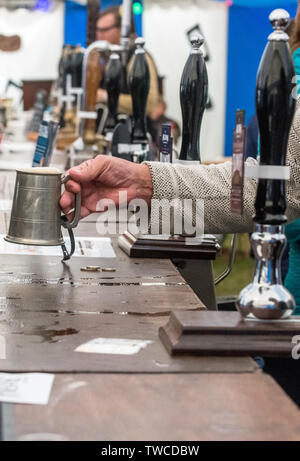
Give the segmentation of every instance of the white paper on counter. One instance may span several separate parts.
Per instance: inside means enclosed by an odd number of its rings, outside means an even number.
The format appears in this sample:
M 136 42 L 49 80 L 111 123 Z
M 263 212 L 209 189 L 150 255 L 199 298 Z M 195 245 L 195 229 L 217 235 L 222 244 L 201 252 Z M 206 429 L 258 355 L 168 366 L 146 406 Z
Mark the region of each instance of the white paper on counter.
M 48 403 L 54 379 L 54 375 L 45 373 L 26 373 L 22 374 L 16 373 L 0 373 L 0 401 L 3 402 L 11 403 L 32 404 L 47 405 Z
M 106 237 L 97 237 L 93 238 L 87 237 L 75 237 L 75 251 L 72 257 L 112 258 L 116 257 L 115 253 L 111 244 L 111 239 Z M 8 242 L 4 240 L 5 235 L 0 235 L 0 254 L 36 255 L 41 256 L 62 256 L 62 251 L 60 246 L 35 246 L 16 244 Z M 70 247 L 70 241 L 68 237 L 65 237 L 65 243 L 68 250 Z
M 129 339 L 113 338 L 96 338 L 86 343 L 81 345 L 75 349 L 75 352 L 97 353 L 100 354 L 109 354 L 130 355 L 137 354 L 138 352 L 152 343 L 152 341 L 146 340 Z

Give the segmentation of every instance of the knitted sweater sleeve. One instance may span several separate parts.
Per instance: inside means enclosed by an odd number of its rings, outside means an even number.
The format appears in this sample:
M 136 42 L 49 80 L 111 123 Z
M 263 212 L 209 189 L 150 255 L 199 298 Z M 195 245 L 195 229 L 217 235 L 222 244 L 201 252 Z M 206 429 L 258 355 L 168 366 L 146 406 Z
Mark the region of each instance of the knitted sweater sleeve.
M 204 227 L 205 233 L 251 232 L 253 228 L 254 205 L 257 185 L 256 180 L 246 178 L 244 185 L 244 211 L 242 216 L 231 213 L 230 204 L 231 178 L 231 161 L 215 165 L 198 165 L 186 166 L 179 164 L 164 164 L 157 162 L 146 162 L 150 168 L 153 185 L 153 200 L 159 200 L 166 199 L 170 200 L 177 199 L 182 200 L 191 198 L 194 203 L 198 200 L 203 200 L 204 206 Z M 290 132 L 287 156 L 287 163 L 290 167 L 290 179 L 287 183 L 287 217 L 290 222 L 300 216 L 300 103 L 298 99 L 294 120 Z M 151 216 L 151 226 L 156 229 L 162 214 L 153 212 Z M 255 159 L 248 158 L 246 163 L 252 165 L 257 163 Z

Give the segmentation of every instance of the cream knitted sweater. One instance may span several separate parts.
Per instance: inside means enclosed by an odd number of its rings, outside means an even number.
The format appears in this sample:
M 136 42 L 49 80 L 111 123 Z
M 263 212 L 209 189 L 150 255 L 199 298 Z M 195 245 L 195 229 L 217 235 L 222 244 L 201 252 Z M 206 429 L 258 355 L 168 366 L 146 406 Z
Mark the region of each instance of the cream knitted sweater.
M 198 165 L 186 166 L 179 164 L 164 164 L 157 162 L 146 162 L 150 168 L 153 184 L 153 199 L 193 199 L 191 200 L 204 199 L 204 219 L 205 233 L 251 232 L 253 228 L 254 205 L 256 194 L 256 180 L 250 179 L 245 179 L 244 190 L 244 211 L 242 216 L 231 213 L 230 206 L 231 176 L 231 161 L 217 165 Z M 300 100 L 298 100 L 294 119 L 289 138 L 287 162 L 290 167 L 290 179 L 287 183 L 287 209 L 286 213 L 289 221 L 293 221 L 300 216 Z M 152 213 L 151 224 L 159 220 L 158 214 Z M 257 164 L 256 160 L 248 158 L 246 164 Z

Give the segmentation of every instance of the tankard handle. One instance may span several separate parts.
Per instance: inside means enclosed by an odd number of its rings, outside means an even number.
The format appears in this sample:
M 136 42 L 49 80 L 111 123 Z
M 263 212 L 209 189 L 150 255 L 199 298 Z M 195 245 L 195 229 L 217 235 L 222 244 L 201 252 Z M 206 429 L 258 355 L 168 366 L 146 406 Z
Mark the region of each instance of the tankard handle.
M 78 224 L 80 218 L 81 202 L 81 192 L 80 192 L 76 194 L 75 195 L 75 206 L 74 217 L 72 221 L 71 222 L 63 220 L 63 227 L 67 228 L 68 229 L 75 228 Z M 62 184 L 66 184 L 65 183 L 72 178 L 68 175 L 65 175 L 62 179 Z
M 75 240 L 72 228 L 76 227 L 78 223 L 80 218 L 81 202 L 81 192 L 75 194 L 75 209 L 73 221 L 69 222 L 66 216 L 63 215 L 61 218 L 62 226 L 67 229 L 69 234 L 71 247 L 69 252 L 64 243 L 61 245 L 63 253 L 63 261 L 69 260 L 73 254 L 75 250 Z M 71 179 L 69 175 L 65 175 L 67 176 L 62 177 L 62 184 L 64 184 L 70 179 Z

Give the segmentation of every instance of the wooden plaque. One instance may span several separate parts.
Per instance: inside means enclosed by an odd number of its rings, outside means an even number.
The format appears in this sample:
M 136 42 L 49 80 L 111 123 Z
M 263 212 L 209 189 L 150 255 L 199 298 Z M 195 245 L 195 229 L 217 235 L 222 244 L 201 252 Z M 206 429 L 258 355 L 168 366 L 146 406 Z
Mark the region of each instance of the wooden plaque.
M 205 238 L 199 243 L 195 244 L 181 236 L 176 237 L 155 235 L 146 235 L 139 237 L 137 237 L 126 231 L 124 234 L 120 236 L 118 242 L 121 249 L 130 257 L 143 258 L 173 258 L 196 259 L 214 260 L 220 248 L 218 243 L 213 237 Z
M 171 355 L 182 354 L 196 355 L 253 356 L 260 355 L 266 357 L 292 357 L 292 350 L 296 345 L 294 336 L 300 335 L 300 318 L 296 315 L 287 320 L 275 321 L 243 320 L 238 312 L 214 312 L 210 311 L 200 312 L 172 312 L 168 323 L 159 329 L 159 337 Z

